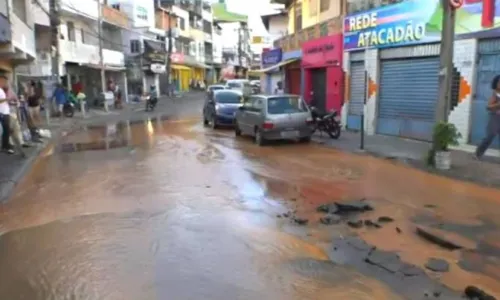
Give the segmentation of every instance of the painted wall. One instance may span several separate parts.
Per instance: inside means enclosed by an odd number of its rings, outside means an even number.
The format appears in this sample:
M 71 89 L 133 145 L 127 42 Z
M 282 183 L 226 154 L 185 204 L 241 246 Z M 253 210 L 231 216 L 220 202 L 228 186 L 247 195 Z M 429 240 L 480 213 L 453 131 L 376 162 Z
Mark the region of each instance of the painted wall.
M 119 4 L 120 6 L 120 11 L 126 13 L 130 20 L 133 27 L 148 27 L 155 28 L 155 12 L 154 1 L 128 0 L 108 0 L 108 5 Z
M 190 28 L 189 19 L 189 15 L 188 11 L 182 9 L 176 6 L 173 6 L 172 9 L 173 13 L 178 16 L 178 21 L 177 19 L 178 25 L 179 35 L 186 37 L 189 37 Z M 181 21 L 180 19 L 182 19 L 184 24 L 184 29 L 182 29 L 180 25 Z
M 295 11 L 293 7 L 293 5 L 292 5 L 287 9 L 288 17 L 288 34 L 293 34 L 295 31 Z
M 347 4 L 346 5 L 347 0 L 330 0 L 330 4 L 327 10 L 321 12 L 318 8 L 319 12 L 318 23 L 321 22 L 325 21 L 333 17 L 344 15 Z

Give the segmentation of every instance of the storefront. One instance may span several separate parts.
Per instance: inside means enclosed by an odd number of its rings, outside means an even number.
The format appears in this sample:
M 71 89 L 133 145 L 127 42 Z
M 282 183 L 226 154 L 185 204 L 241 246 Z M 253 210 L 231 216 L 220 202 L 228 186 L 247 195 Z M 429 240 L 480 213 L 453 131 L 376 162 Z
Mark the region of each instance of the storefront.
M 161 94 L 166 94 L 168 88 L 168 84 L 166 81 L 166 52 L 162 44 L 154 41 L 145 40 L 144 43 L 145 48 L 143 55 L 143 68 L 144 72 L 143 85 L 144 90 L 149 90 L 151 86 L 155 86 L 158 94 L 157 97 Z
M 181 53 L 175 53 L 171 55 L 172 66 L 171 64 L 171 75 L 177 92 L 181 92 L 188 91 L 192 72 L 193 72 L 192 68 L 184 65 L 184 55 Z
M 264 88 L 263 92 L 269 94 L 273 93 L 274 89 L 276 89 L 278 83 L 283 81 L 283 69 L 279 67 L 275 68 L 271 68 L 280 63 L 282 59 L 282 51 L 280 47 L 275 49 L 269 50 L 262 53 L 261 57 L 262 67 L 263 70 L 267 70 L 263 74 L 264 83 L 262 85 Z
M 304 70 L 304 81 L 305 79 L 304 93 L 306 101 L 312 105 L 325 112 L 333 109 L 340 112 L 343 101 L 343 88 L 344 74 L 342 68 L 343 51 L 342 50 L 343 39 L 341 34 L 337 34 L 306 42 L 302 46 L 302 66 Z
M 435 44 L 436 36 L 426 36 L 426 24 L 419 15 L 422 11 L 415 11 L 411 1 L 349 16 L 344 19 L 344 51 L 349 53 L 349 81 L 347 129 L 361 129 L 361 115 L 365 114 L 365 128 L 368 132 L 422 140 L 430 140 L 432 136 L 436 103 L 439 97 L 439 44 Z M 388 18 L 407 15 L 407 19 L 398 19 L 388 25 L 377 22 L 378 15 Z
M 283 71 L 285 80 L 284 81 L 284 88 L 286 93 L 302 95 L 303 85 L 303 80 L 302 76 L 300 60 L 302 56 L 302 50 L 296 50 L 294 51 L 284 52 L 282 58 L 283 62 L 285 62 Z

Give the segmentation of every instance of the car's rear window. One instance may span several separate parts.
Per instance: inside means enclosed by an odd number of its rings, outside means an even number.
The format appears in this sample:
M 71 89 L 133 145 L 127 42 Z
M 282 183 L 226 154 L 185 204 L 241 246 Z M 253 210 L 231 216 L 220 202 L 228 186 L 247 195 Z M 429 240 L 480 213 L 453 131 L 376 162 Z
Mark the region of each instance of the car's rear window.
M 225 88 L 222 86 L 212 86 L 208 88 L 212 91 L 218 90 L 222 90 Z
M 230 88 L 240 88 L 244 85 L 242 83 L 238 82 L 230 82 L 226 85 Z
M 278 97 L 269 98 L 267 102 L 268 102 L 267 107 L 268 114 L 283 114 L 292 113 L 307 112 L 307 107 L 303 101 L 300 97 L 288 96 Z
M 234 104 L 241 103 L 242 101 L 242 96 L 236 93 L 232 92 L 218 92 L 215 97 L 215 101 L 218 103 L 225 104 Z

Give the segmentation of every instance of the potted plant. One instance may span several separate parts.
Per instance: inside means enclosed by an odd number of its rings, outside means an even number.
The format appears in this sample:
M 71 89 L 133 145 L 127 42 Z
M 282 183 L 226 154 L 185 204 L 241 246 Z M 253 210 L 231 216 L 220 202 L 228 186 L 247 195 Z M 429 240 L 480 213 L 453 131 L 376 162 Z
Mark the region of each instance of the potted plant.
M 445 122 L 440 122 L 434 126 L 433 135 L 433 144 L 432 148 L 429 153 L 428 160 L 428 164 L 433 165 L 436 169 L 443 170 L 449 170 L 451 167 L 451 152 L 449 151 L 449 147 L 458 145 L 461 135 L 454 124 Z

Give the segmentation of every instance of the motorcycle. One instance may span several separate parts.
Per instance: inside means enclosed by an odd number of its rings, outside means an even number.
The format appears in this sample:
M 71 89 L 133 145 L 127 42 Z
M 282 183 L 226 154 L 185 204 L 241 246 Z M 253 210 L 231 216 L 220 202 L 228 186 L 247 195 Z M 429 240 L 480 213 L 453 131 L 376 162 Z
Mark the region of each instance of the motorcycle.
M 157 97 L 155 96 L 148 95 L 145 97 L 146 103 L 145 111 L 154 111 L 155 108 L 158 101 Z
M 69 101 L 65 103 L 63 107 L 63 112 L 64 116 L 70 118 L 74 116 L 75 108 L 75 106 L 73 102 Z
M 340 118 L 337 111 L 333 110 L 330 112 L 325 114 L 318 111 L 318 109 L 314 107 L 311 107 L 311 113 L 313 121 L 313 133 L 317 131 L 326 133 L 333 139 L 337 139 L 341 136 L 341 131 Z

